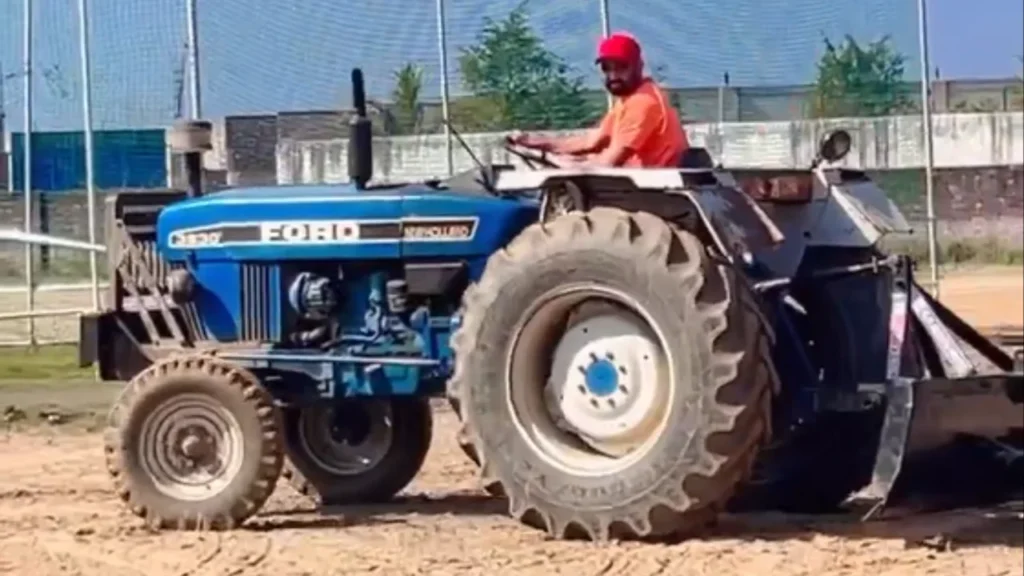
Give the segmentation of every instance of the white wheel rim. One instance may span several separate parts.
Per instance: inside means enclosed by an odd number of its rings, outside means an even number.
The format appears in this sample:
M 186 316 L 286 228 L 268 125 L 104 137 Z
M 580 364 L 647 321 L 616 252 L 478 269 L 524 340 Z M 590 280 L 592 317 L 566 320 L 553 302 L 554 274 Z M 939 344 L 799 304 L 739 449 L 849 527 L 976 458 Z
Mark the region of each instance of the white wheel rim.
M 393 441 L 393 422 L 390 407 L 386 403 L 366 401 L 361 408 L 367 411 L 366 417 L 369 418 L 369 430 L 360 442 L 351 443 L 346 440 L 337 438 L 335 406 L 319 405 L 302 410 L 299 416 L 298 429 L 298 441 L 302 450 L 319 468 L 338 476 L 352 476 L 361 474 L 379 465 L 389 451 Z
M 244 458 L 244 440 L 241 428 L 233 413 L 211 396 L 193 393 L 177 395 L 163 402 L 144 419 L 140 431 L 139 460 L 142 468 L 158 491 L 167 496 L 182 501 L 203 501 L 216 496 L 225 490 L 240 472 Z
M 593 285 L 576 285 L 552 291 L 538 299 L 515 330 L 507 361 L 506 400 L 518 432 L 536 454 L 550 465 L 568 473 L 584 476 L 602 476 L 616 473 L 631 466 L 649 452 L 665 428 L 674 393 L 673 365 L 665 352 L 665 340 L 648 312 L 634 299 L 621 291 Z M 569 311 L 583 302 L 612 301 L 626 309 L 593 314 L 552 339 Z

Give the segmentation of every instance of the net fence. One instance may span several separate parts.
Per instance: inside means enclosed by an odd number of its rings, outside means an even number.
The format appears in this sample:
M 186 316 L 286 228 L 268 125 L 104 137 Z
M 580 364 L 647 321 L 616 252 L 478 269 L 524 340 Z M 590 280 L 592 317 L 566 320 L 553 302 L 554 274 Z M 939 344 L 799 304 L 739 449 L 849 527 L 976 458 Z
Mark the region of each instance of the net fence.
M 703 146 L 727 166 L 805 167 L 829 118 L 853 130 L 861 148 L 857 158 L 872 170 L 883 170 L 889 190 L 918 222 L 924 214 L 919 79 L 921 75 L 916 2 L 886 0 L 790 0 L 784 3 L 752 0 L 609 0 L 605 2 L 518 0 L 394 0 L 379 3 L 263 0 L 196 0 L 200 115 L 215 122 L 215 149 L 205 158 L 210 182 L 225 185 L 347 181 L 345 142 L 351 102 L 349 75 L 353 66 L 363 69 L 377 141 L 377 180 L 404 181 L 445 175 L 449 169 L 444 113 L 481 160 L 504 160 L 499 134 L 509 130 L 572 130 L 592 127 L 606 110 L 607 100 L 593 56 L 604 26 L 633 33 L 643 44 L 647 72 L 667 90 L 694 143 Z M 192 115 L 186 0 L 154 0 L 133 3 L 93 0 L 88 3 L 96 187 L 102 191 L 180 186 L 182 172 L 165 147 L 164 130 L 176 119 Z M 0 170 L 14 197 L 0 207 L 4 221 L 21 227 L 24 216 L 12 203 L 24 186 L 24 6 L 33 5 L 32 104 L 32 184 L 40 195 L 38 225 L 52 233 L 84 239 L 86 232 L 81 197 L 71 192 L 85 188 L 81 54 L 77 4 L 0 0 L 0 60 L 5 160 Z M 932 98 L 939 124 L 953 130 L 970 120 L 945 118 L 945 114 L 1010 110 L 1020 105 L 1016 86 L 994 81 L 988 84 L 950 84 Z M 960 211 L 953 194 L 940 195 L 940 217 Z M 454 171 L 471 165 L 458 143 L 451 145 Z M 952 156 L 939 141 L 936 147 L 939 167 Z M 4 245 L 4 259 L 20 258 Z

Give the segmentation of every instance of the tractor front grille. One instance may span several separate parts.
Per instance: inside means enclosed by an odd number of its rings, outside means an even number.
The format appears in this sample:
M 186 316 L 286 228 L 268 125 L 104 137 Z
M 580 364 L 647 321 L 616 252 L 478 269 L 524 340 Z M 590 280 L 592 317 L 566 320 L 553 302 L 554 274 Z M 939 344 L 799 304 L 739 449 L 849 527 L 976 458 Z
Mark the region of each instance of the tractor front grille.
M 241 319 L 239 339 L 245 341 L 277 341 L 279 334 L 279 328 L 273 320 L 273 307 L 278 305 L 277 299 L 278 295 L 274 285 L 275 271 L 273 265 L 247 263 L 241 265 L 241 303 L 240 307 Z

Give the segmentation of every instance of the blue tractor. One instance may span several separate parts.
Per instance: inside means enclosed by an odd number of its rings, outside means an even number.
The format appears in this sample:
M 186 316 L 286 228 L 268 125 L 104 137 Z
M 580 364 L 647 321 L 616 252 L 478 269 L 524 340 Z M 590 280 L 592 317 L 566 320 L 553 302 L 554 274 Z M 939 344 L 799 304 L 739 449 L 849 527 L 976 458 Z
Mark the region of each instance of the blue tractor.
M 897 209 L 863 172 L 835 166 L 851 148 L 850 135 L 840 130 L 824 138 L 816 163 L 802 172 L 725 171 L 696 148 L 678 170 L 563 170 L 512 148 L 532 168 L 483 164 L 445 180 L 399 185 L 371 185 L 371 142 L 360 73 L 352 72 L 356 115 L 351 128 L 349 185 L 242 188 L 203 195 L 199 155 L 209 147 L 209 124 L 190 123 L 173 132 L 172 145 L 184 151 L 191 183 L 187 192 L 121 194 L 109 199 L 107 227 L 111 290 L 106 311 L 81 318 L 82 365 L 96 364 L 103 378 L 128 382 L 109 415 L 104 445 L 109 473 L 126 505 L 155 528 L 233 528 L 260 509 L 282 475 L 325 504 L 388 500 L 411 481 L 424 461 L 432 434 L 431 397 L 447 397 L 461 422 L 458 438 L 490 493 L 507 499 L 511 515 L 556 537 L 639 538 L 696 533 L 725 509 L 771 508 L 817 510 L 835 507 L 857 490 L 869 501 L 884 504 L 905 466 L 952 444 L 976 444 L 1019 458 L 1022 388 L 1018 362 L 977 334 L 916 285 L 907 258 L 880 253 L 880 237 L 910 230 Z M 996 365 L 986 376 L 962 349 L 966 341 Z

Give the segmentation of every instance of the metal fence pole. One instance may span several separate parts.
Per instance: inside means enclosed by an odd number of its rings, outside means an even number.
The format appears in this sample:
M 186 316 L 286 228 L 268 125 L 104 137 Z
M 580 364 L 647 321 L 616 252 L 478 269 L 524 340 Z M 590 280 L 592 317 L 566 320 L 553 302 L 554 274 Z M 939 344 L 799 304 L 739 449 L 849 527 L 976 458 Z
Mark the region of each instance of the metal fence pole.
M 719 130 L 721 130 L 721 126 L 725 121 L 726 93 L 729 83 L 729 76 L 727 71 L 723 75 L 722 82 L 719 86 L 717 92 L 717 122 L 719 126 Z
M 938 251 L 936 210 L 934 194 L 934 160 L 933 135 L 931 115 L 931 89 L 929 75 L 930 65 L 926 0 L 918 0 L 919 47 L 921 62 L 921 89 L 923 134 L 925 142 L 925 183 L 927 210 L 927 232 L 930 268 L 930 277 L 934 297 L 939 298 Z
M 2 62 L 0 62 L 0 138 L 4 138 L 0 144 L 0 148 L 8 151 L 6 162 L 7 176 L 5 182 L 8 194 L 13 195 L 15 191 L 14 178 L 14 161 L 12 132 L 7 121 L 6 104 L 6 88 L 5 84 L 9 79 L 13 79 L 17 77 L 17 73 L 5 73 Z
M 94 148 L 91 91 L 91 76 L 88 7 L 88 0 L 78 0 L 79 32 L 79 44 L 82 86 L 84 148 L 87 196 L 88 242 L 96 245 L 96 197 L 94 163 Z M 100 307 L 97 253 L 89 251 L 89 260 L 93 310 L 98 311 Z
M 444 122 L 444 131 L 446 139 L 446 162 L 447 172 L 450 177 L 454 172 L 453 144 L 451 130 L 449 82 L 448 77 L 448 65 L 447 42 L 445 8 L 445 0 L 436 0 L 437 36 L 439 54 L 440 74 L 440 85 L 442 105 L 442 114 Z
M 24 76 L 24 113 L 23 152 L 24 223 L 25 233 L 32 233 L 33 206 L 32 197 L 32 153 L 33 95 L 32 91 L 33 59 L 32 49 L 33 45 L 33 0 L 23 0 L 24 28 L 23 34 Z M 25 265 L 26 311 L 30 313 L 34 310 L 34 274 L 33 249 L 31 244 L 26 244 L 24 249 Z M 30 316 L 27 321 L 29 344 L 34 346 L 36 338 L 34 321 Z
M 609 0 L 600 0 L 600 13 L 602 32 L 602 37 L 607 37 L 611 35 L 610 24 L 610 17 Z M 606 96 L 607 105 L 609 109 L 612 107 L 614 101 L 612 96 L 609 92 Z
M 196 0 L 187 0 L 186 3 L 188 64 L 189 68 L 189 83 L 190 109 L 192 119 L 199 119 L 202 115 L 200 79 L 200 69 L 198 43 L 198 22 Z

